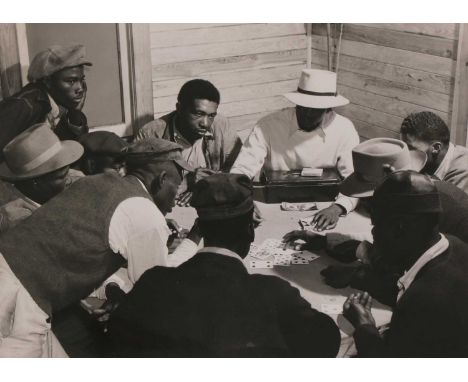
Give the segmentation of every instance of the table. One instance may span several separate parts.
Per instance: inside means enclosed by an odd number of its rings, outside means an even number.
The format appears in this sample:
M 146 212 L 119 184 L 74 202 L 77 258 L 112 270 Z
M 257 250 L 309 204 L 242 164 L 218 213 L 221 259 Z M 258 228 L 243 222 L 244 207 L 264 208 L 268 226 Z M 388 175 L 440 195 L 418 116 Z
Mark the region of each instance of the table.
M 284 279 L 300 290 L 302 297 L 308 301 L 315 309 L 320 310 L 322 304 L 342 305 L 348 296 L 357 290 L 351 288 L 335 289 L 327 285 L 323 281 L 320 271 L 330 265 L 335 265 L 340 263 L 328 256 L 322 251 L 316 251 L 319 258 L 306 265 L 275 266 L 271 269 L 251 269 L 248 264 L 250 260 L 249 255 L 244 261 L 249 273 L 258 273 L 268 275 L 274 275 Z M 268 204 L 256 202 L 265 220 L 255 231 L 255 244 L 261 244 L 266 238 L 282 238 L 284 234 L 292 230 L 300 229 L 297 221 L 301 218 L 311 216 L 313 212 L 282 211 L 279 204 Z M 341 218 L 333 232 L 340 234 L 349 234 L 355 237 L 364 232 L 370 232 L 371 228 L 370 219 L 359 212 L 352 212 L 348 216 Z M 175 219 L 181 227 L 190 229 L 196 216 L 195 210 L 190 207 L 176 207 L 169 217 Z M 375 300 L 372 310 L 377 325 L 382 325 L 388 323 L 391 317 L 391 309 Z M 329 314 L 337 323 L 342 333 L 343 338 L 349 337 L 353 331 L 351 324 L 340 314 Z M 330 206 L 329 202 L 316 203 L 320 209 Z

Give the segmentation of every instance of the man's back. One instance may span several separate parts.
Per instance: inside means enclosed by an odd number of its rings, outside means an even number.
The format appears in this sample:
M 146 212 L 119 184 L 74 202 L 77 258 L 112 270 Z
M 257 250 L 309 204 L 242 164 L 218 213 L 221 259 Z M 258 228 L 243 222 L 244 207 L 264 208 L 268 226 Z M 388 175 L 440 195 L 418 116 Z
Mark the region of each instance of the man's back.
M 331 318 L 312 309 L 308 303 L 301 298 L 297 290 L 278 278 L 258 275 L 249 275 L 240 260 L 215 253 L 202 252 L 176 269 L 155 267 L 144 274 L 112 317 L 109 326 L 109 333 L 119 349 L 117 355 L 130 356 L 325 356 L 336 356 L 340 340 L 339 331 Z

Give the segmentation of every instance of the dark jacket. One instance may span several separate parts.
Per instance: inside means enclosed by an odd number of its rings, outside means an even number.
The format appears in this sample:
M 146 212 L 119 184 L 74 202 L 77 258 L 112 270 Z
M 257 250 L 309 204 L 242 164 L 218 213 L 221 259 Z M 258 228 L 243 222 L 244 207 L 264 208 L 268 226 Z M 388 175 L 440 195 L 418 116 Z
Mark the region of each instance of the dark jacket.
M 48 114 L 51 110 L 51 106 L 47 92 L 41 84 L 31 83 L 22 88 L 19 92 L 8 98 L 0 102 L 0 158 L 4 158 L 1 152 L 6 144 L 29 127 L 37 123 L 45 122 Z M 75 140 L 79 137 L 69 127 L 74 125 L 74 131 L 78 128 L 81 132 L 80 135 L 86 133 L 88 129 L 86 116 L 82 112 L 77 110 L 73 110 L 73 125 L 69 121 L 68 112 L 63 116 L 54 130 L 55 134 L 62 140 L 70 139 Z
M 384 337 L 380 336 L 375 327 L 366 325 L 357 328 L 354 335 L 359 356 L 370 357 L 468 357 L 468 245 L 457 238 L 448 235 L 449 247 L 445 252 L 429 262 L 420 270 L 412 284 L 400 299 L 394 308 L 390 326 Z
M 277 277 L 249 274 L 240 260 L 215 253 L 200 253 L 177 268 L 155 267 L 145 272 L 123 302 L 112 315 L 109 324 L 109 335 L 117 350 L 115 356 L 188 357 L 235 357 L 278 356 L 333 357 L 337 354 L 340 342 L 340 332 L 333 320 L 326 315 L 313 309 L 290 284 Z
M 468 244 L 468 195 L 460 189 L 451 183 L 443 181 L 434 181 L 435 185 L 440 195 L 442 210 L 440 215 L 439 228 L 441 233 L 452 235 L 457 237 Z M 351 279 L 350 285 L 355 288 L 367 291 L 375 298 L 385 304 L 392 306 L 395 304 L 398 291 L 396 282 L 401 275 L 394 275 L 382 274 L 368 265 L 361 265 Z

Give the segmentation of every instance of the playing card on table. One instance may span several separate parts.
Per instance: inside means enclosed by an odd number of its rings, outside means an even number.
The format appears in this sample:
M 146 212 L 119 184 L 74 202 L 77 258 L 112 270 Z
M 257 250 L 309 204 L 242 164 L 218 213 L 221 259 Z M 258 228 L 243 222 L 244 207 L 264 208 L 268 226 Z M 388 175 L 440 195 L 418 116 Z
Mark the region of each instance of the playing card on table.
M 342 305 L 332 304 L 321 304 L 321 312 L 327 314 L 337 315 L 342 313 L 343 309 Z
M 273 268 L 273 261 L 269 260 L 251 260 L 250 263 L 250 268 L 260 269 L 265 268 Z
M 284 255 L 276 255 L 274 259 L 274 265 L 284 266 L 288 266 L 291 264 L 292 256 L 288 254 Z
M 290 255 L 296 252 L 298 252 L 293 249 L 292 249 L 279 239 L 267 239 L 258 247 L 262 250 L 269 252 L 270 254 L 279 255 L 284 255 L 288 254 Z
M 293 256 L 291 260 L 291 264 L 308 264 L 309 262 L 306 258 L 299 256 Z
M 317 204 L 315 203 L 296 203 L 282 202 L 280 208 L 284 211 L 309 211 L 316 210 L 317 208 Z
M 272 256 L 272 253 L 270 253 L 267 251 L 254 244 L 251 244 L 251 247 L 249 253 L 250 256 L 261 260 L 264 260 Z

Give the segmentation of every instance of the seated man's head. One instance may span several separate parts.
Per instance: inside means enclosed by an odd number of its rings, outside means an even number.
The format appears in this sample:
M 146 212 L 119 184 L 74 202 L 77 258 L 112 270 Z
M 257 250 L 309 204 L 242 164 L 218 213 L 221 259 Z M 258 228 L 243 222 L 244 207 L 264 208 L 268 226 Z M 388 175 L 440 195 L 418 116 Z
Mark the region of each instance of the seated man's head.
M 370 198 L 379 184 L 391 173 L 396 171 L 411 170 L 419 172 L 425 165 L 427 159 L 425 153 L 417 150 L 409 150 L 407 145 L 401 140 L 390 138 L 374 138 L 363 142 L 353 148 L 352 153 L 354 172 L 343 181 L 340 185 L 340 192 L 347 196 L 360 198 L 360 201 Z
M 296 118 L 300 129 L 309 132 L 321 126 L 323 120 L 325 116 L 332 108 L 345 105 L 350 102 L 347 99 L 337 93 L 337 78 L 336 73 L 330 71 L 315 69 L 304 69 L 302 71 L 297 90 L 286 94 L 285 97 L 296 105 Z
M 76 108 L 83 100 L 87 89 L 85 80 L 84 67 L 92 65 L 85 57 L 85 48 L 81 45 L 73 46 L 52 46 L 45 50 L 38 53 L 32 61 L 28 73 L 28 80 L 31 82 L 40 82 L 44 84 L 48 92 L 57 103 L 69 109 Z
M 390 174 L 375 191 L 371 203 L 371 217 L 373 225 L 374 248 L 377 255 L 376 261 L 394 271 L 400 273 L 410 268 L 423 253 L 433 245 L 438 237 L 438 224 L 441 207 L 439 194 L 432 179 L 428 176 L 412 171 L 401 171 Z
M 243 258 L 247 256 L 250 246 L 254 239 L 254 231 L 252 185 L 250 180 L 246 175 L 230 174 L 215 174 L 201 180 L 195 184 L 191 204 L 197 210 L 200 230 L 205 242 L 205 247 L 212 246 L 226 248 L 233 251 Z
M 431 175 L 435 172 L 445 156 L 450 142 L 450 132 L 445 122 L 437 115 L 431 112 L 426 111 L 424 112 L 414 113 L 405 118 L 401 126 L 401 134 L 402 140 L 406 142 L 409 148 L 421 151 L 426 153 L 428 159 L 425 167 L 423 171 Z
M 135 176 L 142 181 L 148 191 L 161 212 L 164 215 L 170 212 L 175 205 L 175 200 L 178 189 L 182 181 L 182 174 L 183 170 L 190 171 L 194 170 L 186 161 L 182 159 L 181 153 L 182 147 L 175 143 L 166 140 L 151 137 L 135 142 L 128 147 L 125 158 L 127 166 L 127 175 Z
M 125 173 L 124 161 L 125 149 L 128 145 L 124 140 L 112 132 L 102 131 L 96 131 L 98 132 L 87 133 L 80 137 L 79 142 L 84 146 L 84 154 L 80 161 L 80 169 L 87 175 L 91 175 L 108 172 L 117 172 L 124 177 Z
M 72 141 L 60 141 L 47 123 L 35 124 L 23 132 L 6 145 L 3 151 L 5 162 L 0 165 L 0 177 L 12 183 L 26 196 L 40 204 L 44 203 L 65 189 L 69 166 L 80 158 L 83 153 L 83 147 L 79 143 Z
M 217 114 L 217 110 L 220 102 L 220 94 L 218 90 L 213 84 L 208 81 L 200 79 L 195 79 L 185 83 L 178 94 L 176 108 L 177 112 L 176 125 L 180 132 L 191 143 L 204 136 L 207 131 L 211 132 L 211 127 Z

